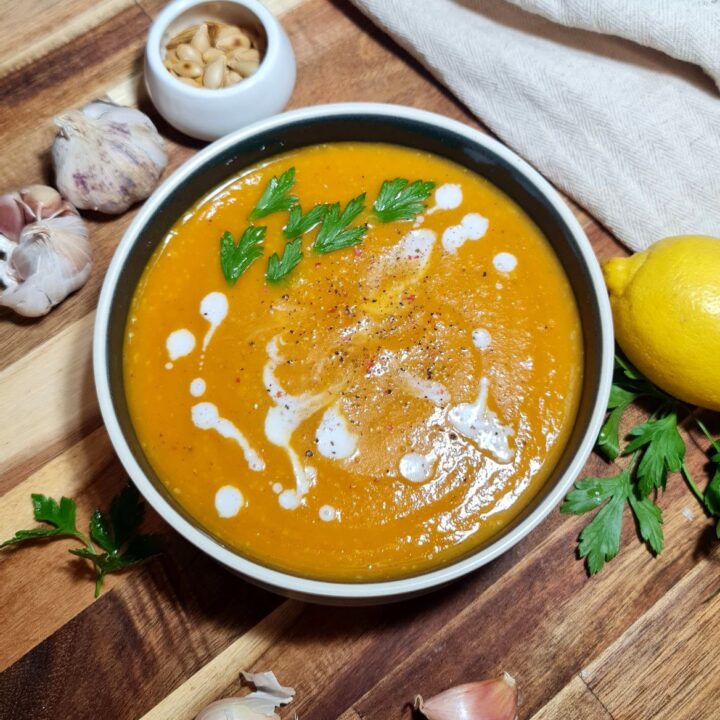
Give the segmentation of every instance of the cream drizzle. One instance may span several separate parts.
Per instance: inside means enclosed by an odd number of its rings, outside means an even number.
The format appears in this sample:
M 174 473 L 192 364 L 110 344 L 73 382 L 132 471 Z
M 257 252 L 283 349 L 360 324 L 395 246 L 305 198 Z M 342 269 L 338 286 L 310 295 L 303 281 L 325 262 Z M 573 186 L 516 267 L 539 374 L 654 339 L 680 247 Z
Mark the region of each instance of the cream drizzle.
M 324 457 L 335 460 L 350 458 L 355 452 L 357 448 L 358 437 L 349 430 L 347 422 L 338 403 L 336 403 L 325 411 L 316 432 L 317 449 Z
M 172 332 L 166 339 L 166 347 L 170 360 L 173 361 L 190 354 L 195 347 L 196 342 L 193 334 L 188 330 L 183 328 Z
M 268 440 L 286 451 L 291 462 L 296 484 L 295 490 L 285 490 L 279 494 L 280 505 L 286 509 L 294 509 L 299 506 L 314 482 L 316 477 L 314 469 L 303 465 L 299 457 L 290 444 L 293 433 L 301 423 L 327 404 L 332 399 L 328 391 L 318 394 L 304 393 L 300 395 L 291 395 L 286 392 L 275 375 L 275 370 L 284 361 L 279 351 L 279 336 L 275 336 L 268 343 L 266 347 L 268 359 L 263 369 L 263 380 L 267 393 L 274 404 L 268 411 L 265 421 L 265 433 Z
M 240 430 L 229 420 L 220 416 L 217 406 L 208 402 L 202 402 L 192 406 L 191 413 L 193 424 L 201 430 L 214 430 L 223 437 L 234 440 L 241 448 L 250 469 L 254 471 L 261 471 L 265 469 L 265 462 L 251 446 Z
M 339 520 L 340 515 L 336 508 L 330 505 L 322 505 L 319 510 L 319 517 L 321 521 L 327 522 L 331 522 L 335 520 Z
M 426 211 L 428 216 L 438 210 L 446 210 L 458 208 L 463 200 L 463 193 L 460 185 L 447 183 L 440 186 L 436 189 L 434 195 L 435 205 Z
M 408 453 L 402 457 L 399 463 L 399 471 L 402 476 L 409 481 L 415 483 L 423 482 L 431 477 L 436 457 L 434 453 L 424 455 L 417 453 Z
M 215 495 L 215 507 L 218 514 L 221 518 L 230 518 L 236 516 L 244 505 L 244 498 L 242 492 L 234 486 L 227 485 L 220 488 Z
M 458 432 L 476 444 L 479 449 L 490 451 L 499 462 L 508 463 L 514 456 L 514 451 L 509 446 L 508 438 L 514 435 L 513 429 L 508 425 L 503 425 L 499 420 L 497 414 L 489 410 L 487 406 L 489 380 L 484 376 L 480 381 L 480 388 L 477 400 L 473 403 L 463 403 L 451 408 L 448 414 L 449 422 Z
M 228 314 L 228 301 L 226 296 L 220 292 L 211 292 L 203 298 L 200 304 L 200 313 L 210 326 L 204 338 L 201 352 L 205 352 L 216 330 Z
M 489 225 L 488 219 L 477 213 L 469 213 L 464 216 L 460 224 L 448 227 L 443 233 L 442 238 L 442 243 L 445 250 L 449 253 L 454 254 L 468 240 L 475 241 L 481 239 L 487 232 Z
M 492 337 L 488 331 L 482 328 L 479 328 L 472 331 L 472 341 L 475 347 L 481 350 L 487 349 L 490 345 L 492 341 Z
M 507 252 L 501 252 L 494 256 L 493 261 L 494 266 L 499 272 L 508 273 L 513 271 L 516 267 L 518 262 L 516 257 L 512 254 Z
M 414 397 L 421 399 L 428 400 L 438 407 L 444 407 L 450 400 L 450 394 L 446 387 L 441 383 L 416 376 L 406 372 L 399 372 L 399 378 L 405 390 Z

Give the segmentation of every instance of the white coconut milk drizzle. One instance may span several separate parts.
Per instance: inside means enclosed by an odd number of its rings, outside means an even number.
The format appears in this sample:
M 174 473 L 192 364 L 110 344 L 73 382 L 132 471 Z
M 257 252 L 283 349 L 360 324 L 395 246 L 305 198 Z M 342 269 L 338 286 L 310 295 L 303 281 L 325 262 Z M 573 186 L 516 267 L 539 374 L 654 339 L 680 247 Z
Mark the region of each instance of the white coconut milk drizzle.
M 205 381 L 201 378 L 196 378 L 191 381 L 189 389 L 190 393 L 193 397 L 201 397 L 205 393 L 206 389 L 206 385 Z
M 450 400 L 450 394 L 446 387 L 441 383 L 416 376 L 406 372 L 400 371 L 399 378 L 405 391 L 412 396 L 421 399 L 428 400 L 438 407 L 444 407 Z
M 234 440 L 241 448 L 250 469 L 254 471 L 261 471 L 265 469 L 265 463 L 259 455 L 249 444 L 242 432 L 229 420 L 220 416 L 216 405 L 208 402 L 202 402 L 192 406 L 191 413 L 193 424 L 201 430 L 213 430 L 223 437 Z
M 170 370 L 173 366 L 172 362 L 191 353 L 195 347 L 196 342 L 193 334 L 188 330 L 183 328 L 172 332 L 166 339 L 166 349 L 171 362 L 168 362 L 165 367 Z
M 321 521 L 327 522 L 331 522 L 340 519 L 340 514 L 337 509 L 330 505 L 324 505 L 320 507 L 318 515 Z
M 457 184 L 444 184 L 436 188 L 434 195 L 435 205 L 426 211 L 427 216 L 438 210 L 448 210 L 458 208 L 463 200 L 463 194 L 461 186 Z
M 477 213 L 469 213 L 464 216 L 460 224 L 448 227 L 443 233 L 442 238 L 442 244 L 447 253 L 454 254 L 468 240 L 475 241 L 481 239 L 487 232 L 489 225 L 488 219 Z
M 492 337 L 488 331 L 482 328 L 479 328 L 472 331 L 472 341 L 475 347 L 480 350 L 488 349 L 492 341 Z
M 499 272 L 508 273 L 513 271 L 517 265 L 517 259 L 513 254 L 506 252 L 501 252 L 494 256 L 493 261 L 494 266 Z
M 350 431 L 346 420 L 339 405 L 337 403 L 325 411 L 316 432 L 316 443 L 319 453 L 327 458 L 337 460 L 346 459 L 352 456 L 357 448 L 358 437 Z
M 301 423 L 327 404 L 331 398 L 330 393 L 326 392 L 314 395 L 309 393 L 295 396 L 286 392 L 275 375 L 275 370 L 283 360 L 279 351 L 279 336 L 274 336 L 266 346 L 268 358 L 263 370 L 263 381 L 269 397 L 274 404 L 268 411 L 265 421 L 265 435 L 270 442 L 284 449 L 290 459 L 296 483 L 295 490 L 283 490 L 279 495 L 279 504 L 286 509 L 294 509 L 298 507 L 316 479 L 315 469 L 303 465 L 299 457 L 290 444 L 293 433 Z
M 204 354 L 216 330 L 228 314 L 228 301 L 226 296 L 220 292 L 211 292 L 203 298 L 200 304 L 200 315 L 211 325 L 204 337 L 202 346 L 203 360 L 201 360 L 201 366 L 204 359 Z
M 424 455 L 417 453 L 408 453 L 402 457 L 399 463 L 399 473 L 406 479 L 411 482 L 418 483 L 423 482 L 430 478 L 433 473 L 434 465 L 437 458 L 434 453 Z
M 242 492 L 234 486 L 227 485 L 220 488 L 215 495 L 215 507 L 218 514 L 221 518 L 230 518 L 236 516 L 245 503 Z
M 450 409 L 448 416 L 449 421 L 456 431 L 475 443 L 479 449 L 489 451 L 499 462 L 506 463 L 511 461 L 514 456 L 514 451 L 509 446 L 509 438 L 514 435 L 513 429 L 508 425 L 503 425 L 499 420 L 497 414 L 489 410 L 487 406 L 489 383 L 488 378 L 484 377 L 480 381 L 480 388 L 477 400 L 473 403 L 462 403 Z

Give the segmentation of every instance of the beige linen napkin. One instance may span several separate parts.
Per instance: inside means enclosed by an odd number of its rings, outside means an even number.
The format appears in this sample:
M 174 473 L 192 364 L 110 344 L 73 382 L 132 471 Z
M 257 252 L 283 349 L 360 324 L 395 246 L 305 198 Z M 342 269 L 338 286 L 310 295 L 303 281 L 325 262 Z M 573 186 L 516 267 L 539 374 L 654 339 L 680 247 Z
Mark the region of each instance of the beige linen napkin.
M 666 235 L 696 233 L 720 236 L 720 93 L 711 78 L 720 83 L 720 2 L 713 0 L 352 0 L 447 85 L 491 130 L 595 216 L 633 250 L 642 249 Z

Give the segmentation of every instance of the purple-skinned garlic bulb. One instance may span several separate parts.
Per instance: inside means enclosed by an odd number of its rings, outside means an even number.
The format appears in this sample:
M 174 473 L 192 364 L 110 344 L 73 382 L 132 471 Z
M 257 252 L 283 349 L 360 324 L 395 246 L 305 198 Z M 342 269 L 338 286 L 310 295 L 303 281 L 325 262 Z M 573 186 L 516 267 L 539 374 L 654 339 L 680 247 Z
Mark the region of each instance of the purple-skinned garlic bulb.
M 92 266 L 87 228 L 74 207 L 55 190 L 47 186 L 35 185 L 17 192 L 0 195 L 0 306 L 5 306 L 24 316 L 35 317 L 44 315 L 72 292 L 80 288 L 88 279 Z
M 52 147 L 56 184 L 61 193 L 78 208 L 94 210 L 110 214 L 120 214 L 136 202 L 147 198 L 156 187 L 167 162 L 163 141 L 151 120 L 143 113 L 135 109 L 101 101 L 94 101 L 80 109 L 64 113 L 54 119 L 59 130 Z

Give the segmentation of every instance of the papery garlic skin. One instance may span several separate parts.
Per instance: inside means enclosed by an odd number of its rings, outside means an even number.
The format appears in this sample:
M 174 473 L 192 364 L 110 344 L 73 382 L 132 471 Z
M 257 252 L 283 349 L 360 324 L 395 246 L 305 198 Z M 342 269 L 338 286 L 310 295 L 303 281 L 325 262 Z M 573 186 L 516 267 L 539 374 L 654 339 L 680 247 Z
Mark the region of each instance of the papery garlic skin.
M 255 685 L 257 690 L 243 697 L 226 698 L 212 703 L 206 707 L 196 716 L 195 720 L 279 720 L 279 716 L 275 713 L 275 709 L 279 706 L 290 703 L 293 699 L 295 692 L 294 688 L 281 686 L 272 672 L 250 673 L 242 672 L 244 679 Z
M 41 316 L 86 282 L 92 269 L 91 253 L 86 226 L 75 209 L 52 188 L 45 186 L 31 186 L 17 193 L 10 193 L 0 196 L 0 306 L 5 306 L 24 316 L 31 317 Z
M 122 213 L 135 203 L 148 197 L 156 187 L 168 160 L 163 141 L 151 120 L 143 112 L 103 101 L 95 101 L 78 110 L 74 110 L 54 118 L 59 131 L 53 143 L 52 152 L 57 187 L 63 195 L 78 208 L 94 210 L 110 214 Z
M 515 679 L 505 672 L 502 677 L 456 686 L 438 694 L 426 701 L 420 695 L 415 698 L 415 707 L 429 720 L 518 720 L 518 693 Z

